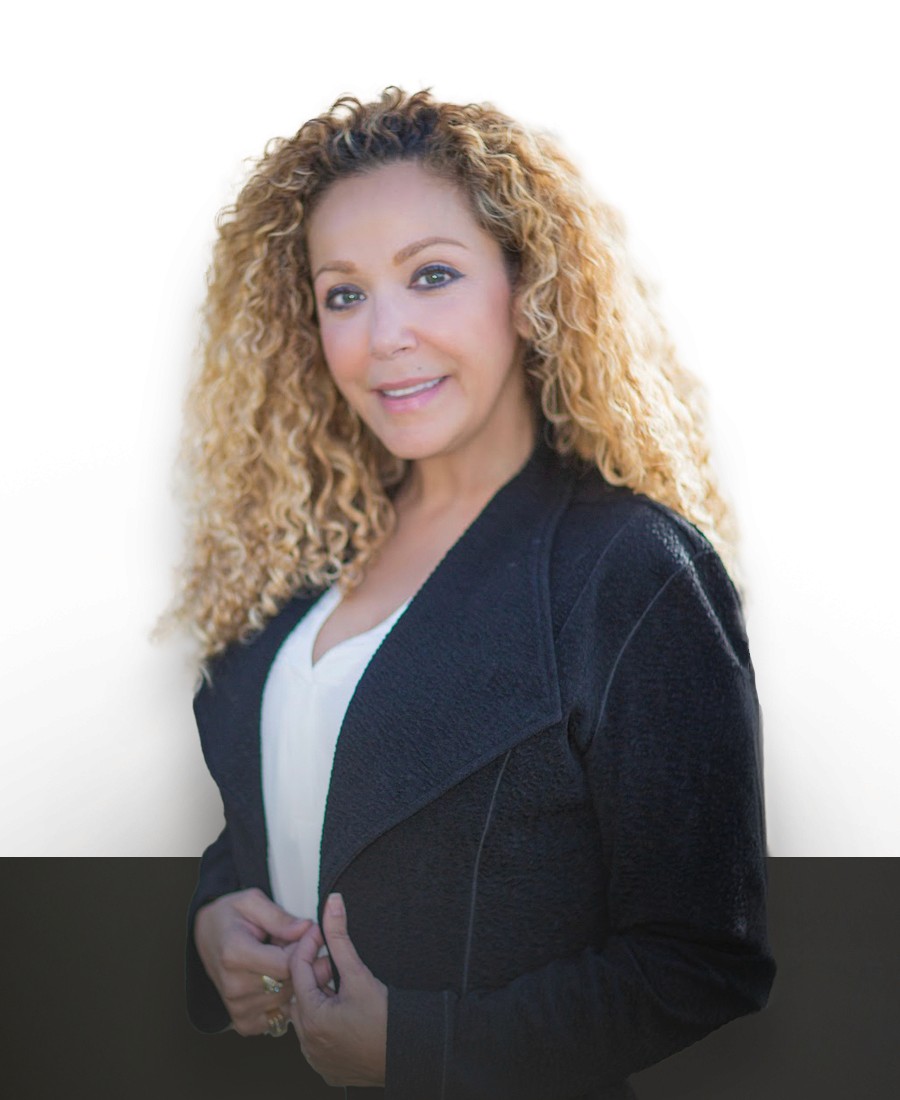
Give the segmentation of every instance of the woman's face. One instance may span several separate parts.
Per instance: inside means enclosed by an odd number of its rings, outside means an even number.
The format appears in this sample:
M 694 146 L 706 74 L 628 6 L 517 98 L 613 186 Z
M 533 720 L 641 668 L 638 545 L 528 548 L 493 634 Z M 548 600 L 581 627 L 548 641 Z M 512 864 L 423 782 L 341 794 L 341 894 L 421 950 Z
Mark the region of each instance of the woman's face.
M 386 165 L 363 175 L 340 180 L 329 188 L 310 217 L 307 242 L 324 355 L 338 390 L 391 452 L 411 461 L 467 453 L 474 458 L 501 446 L 520 446 L 533 421 L 518 352 L 519 344 L 509 276 L 500 245 L 476 223 L 461 189 L 425 170 L 417 161 Z

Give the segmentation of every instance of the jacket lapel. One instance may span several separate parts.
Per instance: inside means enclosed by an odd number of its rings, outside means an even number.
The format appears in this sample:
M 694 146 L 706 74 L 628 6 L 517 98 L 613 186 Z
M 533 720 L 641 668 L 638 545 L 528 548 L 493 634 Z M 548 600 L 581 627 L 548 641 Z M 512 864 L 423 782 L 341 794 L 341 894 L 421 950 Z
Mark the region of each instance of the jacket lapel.
M 262 794 L 260 721 L 261 701 L 268 672 L 280 646 L 321 593 L 297 594 L 247 645 L 233 645 L 211 663 L 211 681 L 203 683 L 193 702 L 204 755 L 210 771 L 221 789 L 232 836 L 232 845 L 241 870 L 240 876 L 243 886 L 256 885 L 271 894 L 267 857 L 266 828 Z
M 549 541 L 572 488 L 555 453 L 541 441 L 524 468 L 500 489 L 419 590 L 369 663 L 345 714 L 333 765 L 321 846 L 320 897 L 323 901 L 351 860 L 379 836 L 514 745 L 562 717 L 554 655 L 548 585 Z

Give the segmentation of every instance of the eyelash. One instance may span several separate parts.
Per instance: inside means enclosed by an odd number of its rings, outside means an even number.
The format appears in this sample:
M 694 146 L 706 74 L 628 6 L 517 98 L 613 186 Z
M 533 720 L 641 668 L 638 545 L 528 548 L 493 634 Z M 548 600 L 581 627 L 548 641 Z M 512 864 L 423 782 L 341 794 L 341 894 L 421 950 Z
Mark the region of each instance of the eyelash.
M 445 264 L 430 264 L 416 271 L 410 283 L 411 288 L 429 291 L 447 286 L 464 276 L 459 272 Z M 325 307 L 331 311 L 340 312 L 351 309 L 357 300 L 365 300 L 364 293 L 349 286 L 337 286 L 328 291 L 325 298 Z M 416 285 L 420 279 L 433 274 L 440 274 L 448 277 L 437 283 Z M 342 304 L 337 304 L 337 300 L 343 296 L 355 296 L 353 301 Z
M 441 264 L 430 264 L 417 271 L 413 278 L 412 283 L 414 284 L 427 275 L 434 274 L 441 274 L 449 277 L 440 283 L 424 284 L 421 289 L 435 289 L 438 287 L 446 286 L 462 277 L 461 273 L 452 268 L 447 265 Z
M 336 304 L 337 299 L 345 295 L 353 295 L 362 298 L 361 292 L 345 286 L 339 286 L 328 291 L 325 297 L 325 305 L 327 309 L 338 312 L 350 309 L 354 303 Z

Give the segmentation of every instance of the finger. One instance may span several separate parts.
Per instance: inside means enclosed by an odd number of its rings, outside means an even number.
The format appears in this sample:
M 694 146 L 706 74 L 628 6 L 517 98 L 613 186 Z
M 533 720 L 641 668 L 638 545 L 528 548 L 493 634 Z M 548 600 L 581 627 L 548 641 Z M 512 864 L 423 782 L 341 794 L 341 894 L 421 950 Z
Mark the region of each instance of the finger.
M 273 935 L 269 936 L 269 942 L 279 947 L 286 948 L 298 940 L 311 926 L 314 922 L 307 918 L 299 922 L 294 933 L 289 938 Z
M 298 1032 L 304 1031 L 308 1021 L 313 1019 L 324 1003 L 334 995 L 333 991 L 321 989 L 317 984 L 313 970 L 298 959 L 294 980 L 294 995 L 286 1007 L 293 1019 Z
M 303 1046 L 303 1024 L 301 1014 L 301 1001 L 295 996 L 292 1000 L 286 1007 L 284 1011 L 288 1014 L 293 1024 L 296 1033 L 301 1042 L 301 1050 Z
M 344 981 L 349 977 L 368 971 L 358 955 L 347 931 L 346 912 L 341 894 L 335 893 L 329 896 L 324 907 L 323 920 L 323 932 L 333 964 Z
M 246 997 L 233 1002 L 225 1002 L 235 1029 L 243 1036 L 263 1034 L 268 1028 L 271 1014 L 279 1012 L 287 1019 L 290 1015 L 290 999 L 293 995 L 292 987 L 285 986 L 285 991 L 275 997 L 263 994 Z M 290 996 L 285 996 L 288 988 L 292 989 Z
M 321 991 L 327 995 L 334 994 L 334 989 L 328 985 L 333 981 L 333 970 L 330 958 L 327 956 L 321 956 L 316 959 L 312 965 L 313 972 L 318 986 Z
M 325 941 L 322 930 L 316 925 L 312 925 L 297 942 L 286 949 L 285 953 L 290 964 L 294 957 L 299 955 L 310 968 L 325 945 Z
M 287 1032 L 287 1026 L 291 1021 L 291 1014 L 288 1006 L 281 1006 L 268 1008 L 257 1021 L 258 1034 L 265 1034 L 275 1037 L 281 1037 Z
M 248 935 L 230 942 L 223 951 L 222 963 L 231 972 L 248 972 L 254 976 L 254 984 L 262 992 L 262 975 L 265 974 L 276 980 L 284 982 L 290 977 L 288 949 L 268 944 L 260 944 Z
M 253 1011 L 257 1012 L 272 1008 L 289 999 L 293 994 L 293 987 L 289 976 L 280 981 L 281 987 L 277 993 L 268 993 L 262 979 L 262 973 L 256 971 L 242 970 L 233 971 L 225 970 L 222 975 L 219 990 L 223 998 L 232 1009 L 244 1012 Z
M 314 1005 L 320 1003 L 322 995 L 316 977 L 314 966 L 318 953 L 324 942 L 321 931 L 314 925 L 294 946 L 288 956 L 291 978 L 295 994 L 301 1006 L 305 1003 Z
M 269 936 L 288 941 L 294 941 L 307 930 L 311 921 L 296 917 L 279 906 L 262 891 L 255 888 L 243 892 L 238 900 L 237 907 L 242 916 L 251 921 Z
M 289 1004 L 294 995 L 293 984 L 287 983 L 279 994 L 275 995 L 263 993 L 242 999 L 237 1004 L 244 1015 L 263 1014 L 279 1009 L 286 1013 Z

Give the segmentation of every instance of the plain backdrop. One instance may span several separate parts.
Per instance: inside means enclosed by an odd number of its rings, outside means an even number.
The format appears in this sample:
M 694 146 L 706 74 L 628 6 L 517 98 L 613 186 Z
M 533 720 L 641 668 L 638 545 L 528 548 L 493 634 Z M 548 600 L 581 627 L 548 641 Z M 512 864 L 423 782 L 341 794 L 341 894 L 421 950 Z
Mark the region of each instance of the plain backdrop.
M 148 633 L 169 598 L 182 535 L 171 489 L 181 406 L 192 360 L 216 211 L 232 199 L 269 137 L 290 134 L 343 92 L 369 99 L 390 83 L 459 101 L 484 100 L 559 137 L 600 194 L 623 211 L 642 267 L 662 289 L 664 310 L 685 362 L 707 383 L 721 475 L 741 520 L 749 629 L 764 712 L 770 854 L 777 856 L 900 855 L 896 495 L 900 251 L 897 34 L 887 3 L 558 1 L 554 4 L 199 2 L 123 3 L 23 4 L 4 17 L 0 63 L 3 109 L 2 231 L 3 377 L 0 855 L 197 855 L 221 827 L 220 801 L 202 762 L 191 712 L 193 676 L 182 644 L 152 645 Z

